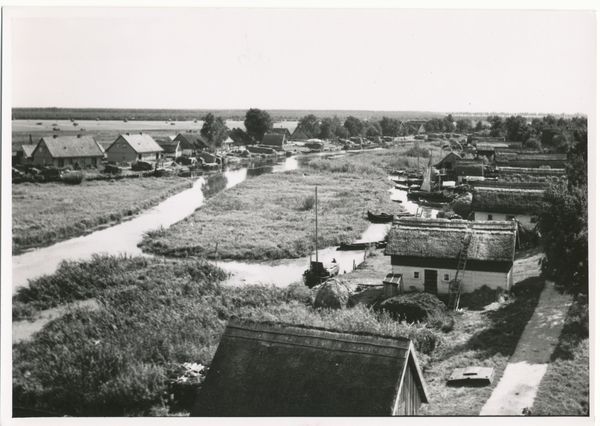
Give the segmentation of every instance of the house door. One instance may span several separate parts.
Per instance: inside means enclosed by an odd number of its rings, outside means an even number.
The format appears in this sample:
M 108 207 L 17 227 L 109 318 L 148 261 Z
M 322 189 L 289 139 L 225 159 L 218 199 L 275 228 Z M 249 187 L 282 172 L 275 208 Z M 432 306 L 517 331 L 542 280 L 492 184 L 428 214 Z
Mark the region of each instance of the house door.
M 437 270 L 427 270 L 427 268 L 424 272 L 424 291 L 428 293 L 435 294 L 439 293 L 438 292 L 437 285 L 438 278 L 437 280 Z

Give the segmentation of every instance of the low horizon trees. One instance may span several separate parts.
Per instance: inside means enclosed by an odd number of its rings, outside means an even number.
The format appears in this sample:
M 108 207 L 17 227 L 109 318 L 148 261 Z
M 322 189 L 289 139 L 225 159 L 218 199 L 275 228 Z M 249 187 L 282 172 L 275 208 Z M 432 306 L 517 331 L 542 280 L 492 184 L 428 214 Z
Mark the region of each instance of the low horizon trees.
M 272 129 L 273 125 L 273 121 L 271 117 L 268 112 L 256 108 L 252 108 L 247 111 L 244 122 L 246 129 L 246 133 L 256 141 L 260 142 L 266 132 Z

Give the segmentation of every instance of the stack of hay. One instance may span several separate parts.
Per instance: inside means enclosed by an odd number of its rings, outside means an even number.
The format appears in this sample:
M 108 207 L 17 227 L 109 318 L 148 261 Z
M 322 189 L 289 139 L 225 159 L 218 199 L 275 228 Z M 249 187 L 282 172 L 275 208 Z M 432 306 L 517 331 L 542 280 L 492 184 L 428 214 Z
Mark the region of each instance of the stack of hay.
M 315 287 L 316 293 L 315 299 L 312 305 L 316 308 L 330 308 L 337 309 L 354 306 L 357 302 L 352 296 L 347 283 L 340 279 L 333 278 L 320 285 Z

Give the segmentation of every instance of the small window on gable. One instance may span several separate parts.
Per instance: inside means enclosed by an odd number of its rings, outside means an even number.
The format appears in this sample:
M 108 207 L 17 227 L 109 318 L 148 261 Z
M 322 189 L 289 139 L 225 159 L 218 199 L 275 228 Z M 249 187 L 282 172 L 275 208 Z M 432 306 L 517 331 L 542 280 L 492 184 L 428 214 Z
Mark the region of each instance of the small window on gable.
M 420 275 L 421 274 L 417 271 L 415 271 L 414 274 L 414 279 L 419 279 Z
M 445 281 L 449 281 L 450 277 L 449 274 L 444 274 L 443 276 L 443 280 Z
M 488 219 L 486 220 L 493 220 L 493 215 L 492 214 L 488 214 Z

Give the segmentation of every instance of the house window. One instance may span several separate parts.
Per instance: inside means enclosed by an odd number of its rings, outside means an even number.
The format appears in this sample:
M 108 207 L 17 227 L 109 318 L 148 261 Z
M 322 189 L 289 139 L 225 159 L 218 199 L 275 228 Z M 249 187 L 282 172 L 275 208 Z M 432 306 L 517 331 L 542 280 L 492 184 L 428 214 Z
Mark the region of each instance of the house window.
M 58 162 L 58 167 L 64 167 L 64 159 L 59 159 Z
M 449 274 L 443 274 L 443 280 L 445 281 L 449 281 L 450 279 L 450 278 Z
M 488 214 L 488 219 L 486 220 L 493 220 L 493 215 L 492 214 Z
M 515 220 L 515 216 L 513 215 L 506 215 L 506 221 L 511 221 Z
M 414 279 L 419 279 L 420 275 L 421 274 L 417 271 L 415 271 L 414 274 Z
M 139 160 L 142 160 L 142 154 L 139 154 Z
M 530 223 L 537 223 L 537 217 L 533 216 L 530 219 Z

